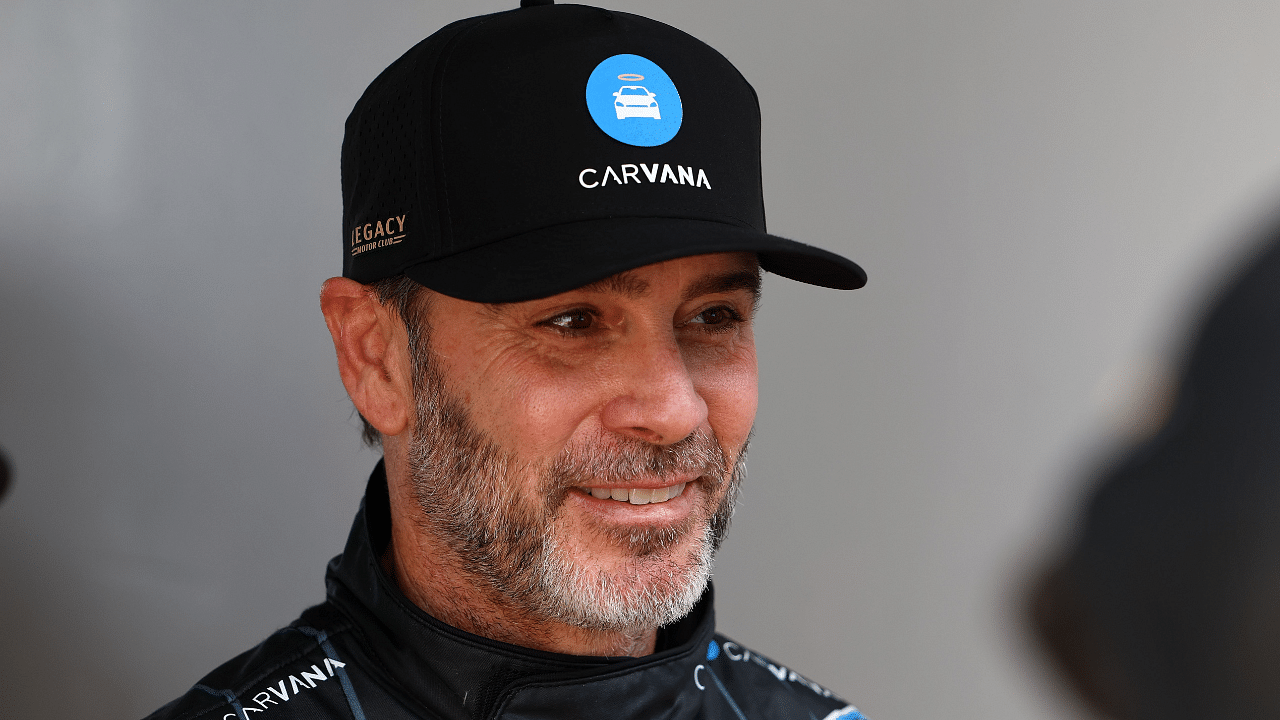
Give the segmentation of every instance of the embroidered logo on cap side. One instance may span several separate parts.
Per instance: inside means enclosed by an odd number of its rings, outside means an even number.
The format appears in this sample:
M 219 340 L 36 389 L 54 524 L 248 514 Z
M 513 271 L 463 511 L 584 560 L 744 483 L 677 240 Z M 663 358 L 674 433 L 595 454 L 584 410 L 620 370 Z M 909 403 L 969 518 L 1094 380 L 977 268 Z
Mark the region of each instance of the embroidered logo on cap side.
M 406 236 L 405 227 L 407 215 L 393 216 L 356 226 L 351 233 L 351 245 L 350 252 L 353 257 L 368 251 L 400 243 Z
M 679 132 L 683 118 L 683 110 L 679 94 L 673 82 L 659 66 L 646 58 L 631 54 L 619 54 L 602 61 L 589 76 L 586 86 L 586 102 L 593 120 L 610 137 L 633 146 L 651 147 L 665 144 Z

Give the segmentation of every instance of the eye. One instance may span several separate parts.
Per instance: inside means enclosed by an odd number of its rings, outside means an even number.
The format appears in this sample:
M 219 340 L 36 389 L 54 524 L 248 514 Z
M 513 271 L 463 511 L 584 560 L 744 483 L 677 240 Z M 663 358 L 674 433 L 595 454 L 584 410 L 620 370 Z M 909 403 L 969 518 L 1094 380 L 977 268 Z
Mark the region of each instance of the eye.
M 742 316 L 733 309 L 726 306 L 716 306 L 704 310 L 692 319 L 691 323 L 706 325 L 710 329 L 715 329 L 731 327 L 742 321 Z
M 576 331 L 587 330 L 593 325 L 594 317 L 589 311 L 581 309 L 574 309 L 549 318 L 543 323 L 565 331 Z

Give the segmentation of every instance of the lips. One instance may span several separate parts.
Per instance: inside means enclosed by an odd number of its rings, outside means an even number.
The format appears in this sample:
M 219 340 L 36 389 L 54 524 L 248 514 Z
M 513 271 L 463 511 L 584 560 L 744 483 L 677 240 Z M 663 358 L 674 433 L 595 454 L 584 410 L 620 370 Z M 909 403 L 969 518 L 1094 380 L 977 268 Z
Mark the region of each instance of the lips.
M 686 487 L 687 483 L 681 483 L 667 487 L 647 488 L 623 488 L 619 487 L 609 488 L 598 487 L 584 488 L 589 494 L 598 499 L 625 502 L 635 505 L 641 505 L 665 502 L 682 494 Z

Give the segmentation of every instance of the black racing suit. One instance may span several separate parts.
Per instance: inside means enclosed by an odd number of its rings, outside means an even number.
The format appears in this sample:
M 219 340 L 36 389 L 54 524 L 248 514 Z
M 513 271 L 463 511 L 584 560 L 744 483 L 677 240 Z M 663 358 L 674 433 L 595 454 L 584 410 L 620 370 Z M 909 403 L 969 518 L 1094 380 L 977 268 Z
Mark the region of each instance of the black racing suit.
M 655 654 L 621 659 L 564 655 L 526 649 L 466 633 L 428 616 L 404 597 L 377 561 L 390 539 L 390 516 L 384 468 L 378 463 L 344 551 L 328 565 L 326 602 L 306 610 L 298 620 L 209 674 L 184 695 L 151 715 L 151 719 L 254 720 L 349 718 L 356 720 L 435 718 L 451 720 L 608 718 L 621 720 L 659 718 L 853 720 L 864 718 L 858 711 L 818 685 L 714 632 L 713 592 L 709 589 L 688 617 L 660 630 Z

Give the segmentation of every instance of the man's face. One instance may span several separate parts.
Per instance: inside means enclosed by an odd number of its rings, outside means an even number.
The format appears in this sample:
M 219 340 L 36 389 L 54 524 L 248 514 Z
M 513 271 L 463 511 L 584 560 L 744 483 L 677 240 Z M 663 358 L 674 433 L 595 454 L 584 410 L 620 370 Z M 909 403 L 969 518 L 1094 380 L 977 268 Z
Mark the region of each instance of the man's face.
M 758 295 L 759 275 L 753 254 L 700 255 L 646 266 L 570 292 L 530 302 L 484 305 L 433 294 L 429 305 L 427 341 L 414 343 L 417 419 L 408 455 L 413 487 L 427 530 L 443 540 L 456 563 L 495 601 L 541 617 L 593 629 L 652 628 L 687 614 L 706 584 L 712 556 L 726 529 L 757 404 L 757 371 L 751 321 Z

